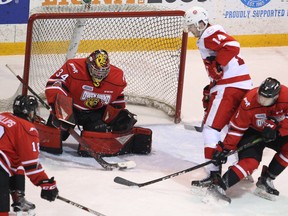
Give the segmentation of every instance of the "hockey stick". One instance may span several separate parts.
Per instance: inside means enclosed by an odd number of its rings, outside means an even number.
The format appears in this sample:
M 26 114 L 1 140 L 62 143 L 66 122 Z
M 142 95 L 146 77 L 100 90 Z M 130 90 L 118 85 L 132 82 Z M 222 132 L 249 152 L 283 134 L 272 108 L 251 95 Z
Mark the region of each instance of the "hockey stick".
M 23 79 L 12 70 L 8 64 L 4 65 L 7 67 L 12 74 L 14 74 L 17 79 L 37 98 L 40 102 L 46 109 L 50 110 L 50 106 L 44 101 L 43 100 L 33 89 L 31 89 L 29 85 L 25 84 L 24 83 Z
M 204 127 L 204 122 L 206 114 L 206 113 L 205 111 L 201 124 L 201 126 L 195 126 L 188 124 L 184 124 L 184 128 L 188 130 L 194 130 L 198 132 L 202 132 Z
M 128 180 L 121 177 L 115 177 L 113 182 L 127 186 L 133 186 L 142 187 L 155 183 L 172 178 L 189 172 L 200 168 L 212 163 L 213 163 L 213 160 L 209 160 L 209 161 L 203 163 L 187 169 L 180 171 L 174 173 L 160 178 L 149 181 L 142 183 L 136 183 Z M 231 151 L 225 156 L 227 157 L 250 147 L 262 141 L 263 139 L 260 137 L 251 142 L 248 143 L 242 146 L 236 150 L 232 151 Z
M 127 161 L 115 163 L 110 163 L 104 160 L 101 155 L 94 151 L 86 141 L 80 136 L 77 133 L 73 128 L 69 128 L 68 132 L 72 135 L 95 160 L 105 169 L 108 170 L 113 170 L 113 168 L 124 169 L 128 168 L 132 168 L 136 166 L 135 162 L 133 161 Z M 18 75 L 6 64 L 6 66 L 18 79 L 34 96 L 38 98 L 40 102 L 46 109 L 50 111 L 51 109 L 49 105 L 28 85 L 24 84 L 24 82 L 22 78 Z M 65 121 L 68 123 L 70 122 Z
M 100 216 L 107 216 L 103 214 L 91 209 L 80 204 L 74 202 L 63 197 L 59 196 L 57 196 L 57 200 L 58 199 L 67 203 L 83 210 L 95 215 Z

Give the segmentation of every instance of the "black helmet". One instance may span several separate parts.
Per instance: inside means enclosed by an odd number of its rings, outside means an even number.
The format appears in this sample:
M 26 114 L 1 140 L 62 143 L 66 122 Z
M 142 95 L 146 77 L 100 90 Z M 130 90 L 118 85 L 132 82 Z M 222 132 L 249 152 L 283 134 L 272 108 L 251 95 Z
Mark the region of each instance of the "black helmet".
M 16 116 L 26 119 L 30 121 L 34 120 L 35 115 L 38 107 L 38 103 L 36 97 L 29 95 L 18 95 L 15 99 L 13 105 L 13 114 Z M 31 117 L 31 112 L 33 112 L 32 116 Z
M 270 106 L 274 104 L 279 95 L 280 89 L 281 89 L 281 85 L 279 81 L 273 78 L 269 77 L 261 84 L 258 90 L 258 96 L 259 94 L 258 101 L 259 103 L 264 106 Z

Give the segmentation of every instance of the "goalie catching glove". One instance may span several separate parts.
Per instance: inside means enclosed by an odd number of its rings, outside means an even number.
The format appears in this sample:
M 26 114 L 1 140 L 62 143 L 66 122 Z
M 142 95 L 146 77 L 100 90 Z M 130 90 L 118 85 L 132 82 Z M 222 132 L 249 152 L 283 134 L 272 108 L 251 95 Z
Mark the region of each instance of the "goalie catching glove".
M 102 119 L 108 126 L 110 126 L 112 132 L 123 133 L 125 133 L 131 131 L 133 127 L 136 123 L 137 121 L 135 117 L 137 116 L 126 109 L 117 109 L 110 105 L 107 105 L 105 112 Z
M 56 185 L 56 181 L 54 181 L 54 177 L 51 177 L 53 178 L 42 180 L 40 181 L 38 185 L 42 188 L 41 193 L 41 198 L 45 199 L 51 202 L 52 201 L 54 201 L 57 197 L 59 192 Z

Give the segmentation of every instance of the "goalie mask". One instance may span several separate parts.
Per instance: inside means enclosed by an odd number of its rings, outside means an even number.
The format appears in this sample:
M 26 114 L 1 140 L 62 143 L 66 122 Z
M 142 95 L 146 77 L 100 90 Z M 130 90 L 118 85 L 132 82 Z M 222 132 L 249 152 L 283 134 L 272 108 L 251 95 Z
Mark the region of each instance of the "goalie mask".
M 98 87 L 100 86 L 100 82 L 106 77 L 110 71 L 110 61 L 108 55 L 108 53 L 104 50 L 100 49 L 95 51 L 88 56 L 86 60 L 88 70 L 93 82 L 94 86 Z
M 37 100 L 34 96 L 28 95 L 18 95 L 15 99 L 13 105 L 13 113 L 14 115 L 27 120 L 33 122 L 37 114 L 38 104 Z
M 195 7 L 190 8 L 185 14 L 185 23 L 188 29 L 188 31 L 192 32 L 192 33 L 195 37 L 199 37 L 203 34 L 202 33 L 207 27 L 209 23 L 208 13 L 204 8 L 195 6 Z
M 270 106 L 274 104 L 279 96 L 280 88 L 281 90 L 281 85 L 279 81 L 270 77 L 269 77 L 261 84 L 258 90 L 258 95 L 257 100 L 260 105 L 265 106 Z

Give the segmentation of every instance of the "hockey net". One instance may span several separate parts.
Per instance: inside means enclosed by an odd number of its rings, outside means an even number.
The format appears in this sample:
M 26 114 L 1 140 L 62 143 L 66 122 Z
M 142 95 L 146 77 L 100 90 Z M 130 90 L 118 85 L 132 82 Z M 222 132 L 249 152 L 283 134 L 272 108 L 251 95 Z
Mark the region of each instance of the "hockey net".
M 24 83 L 28 83 L 29 87 L 45 100 L 44 92 L 46 83 L 49 77 L 62 66 L 67 59 L 87 57 L 90 53 L 97 49 L 105 49 L 109 54 L 111 63 L 123 70 L 128 84 L 125 90 L 125 98 L 128 103 L 154 107 L 162 110 L 172 117 L 176 123 L 180 122 L 182 93 L 183 85 L 187 38 L 187 34 L 183 32 L 183 20 L 184 12 L 180 11 L 144 5 L 93 5 L 88 9 L 83 6 L 64 6 L 40 7 L 31 11 L 27 27 L 27 36 L 25 58 L 23 77 Z M 1 110 L 8 110 L 13 102 L 13 98 L 18 94 L 27 94 L 27 89 L 25 85 L 21 85 L 13 97 L 5 100 L 1 100 Z

